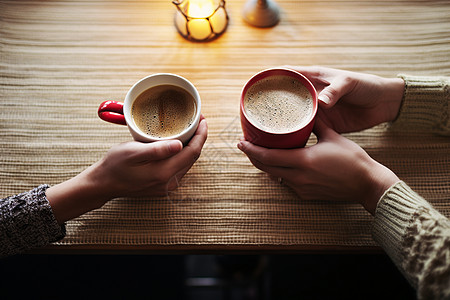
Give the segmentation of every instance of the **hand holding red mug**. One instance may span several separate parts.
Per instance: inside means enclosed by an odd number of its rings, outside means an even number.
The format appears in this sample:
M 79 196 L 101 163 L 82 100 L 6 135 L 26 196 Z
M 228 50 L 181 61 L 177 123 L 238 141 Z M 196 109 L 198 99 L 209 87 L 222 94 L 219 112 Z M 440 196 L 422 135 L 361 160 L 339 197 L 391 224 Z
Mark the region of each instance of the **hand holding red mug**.
M 284 184 L 290 187 L 304 200 L 318 200 L 349 201 L 362 204 L 370 213 L 374 214 L 377 203 L 384 191 L 399 180 L 394 173 L 374 160 L 357 144 L 343 137 L 327 126 L 321 119 L 317 119 L 314 131 L 318 139 L 318 143 L 310 147 L 293 149 L 269 149 L 255 145 L 247 141 L 240 141 L 237 147 L 246 154 L 254 166 L 276 178 L 282 178 Z
M 296 66 L 288 66 L 286 67 L 302 73 L 312 82 L 318 92 L 319 106 L 318 116 L 329 126 L 339 133 L 354 132 L 369 128 L 384 122 L 394 121 L 398 115 L 404 91 L 405 84 L 402 78 L 384 78 L 376 75 L 360 73 L 317 66 L 308 67 Z
M 318 92 L 319 106 L 314 131 L 318 139 L 317 144 L 307 148 L 287 149 L 270 149 L 258 146 L 245 140 L 239 142 L 238 148 L 246 154 L 254 166 L 283 181 L 287 185 L 291 187 L 301 198 L 311 200 L 322 199 L 339 201 L 344 200 L 360 203 L 373 215 L 379 199 L 388 188 L 399 180 L 393 172 L 370 157 L 360 146 L 336 133 L 339 132 L 352 132 L 372 127 L 381 123 L 394 120 L 398 115 L 404 90 L 404 83 L 402 79 L 395 78 L 391 79 L 383 78 L 373 75 L 352 72 L 321 67 L 289 67 L 303 73 L 312 83 Z

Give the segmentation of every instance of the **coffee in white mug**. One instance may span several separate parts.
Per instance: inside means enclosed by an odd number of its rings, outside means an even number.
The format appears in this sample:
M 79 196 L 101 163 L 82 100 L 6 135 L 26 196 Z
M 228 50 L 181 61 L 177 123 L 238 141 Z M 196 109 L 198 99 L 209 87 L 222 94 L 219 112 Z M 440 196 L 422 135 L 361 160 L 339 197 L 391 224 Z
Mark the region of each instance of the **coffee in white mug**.
M 152 87 L 146 90 L 139 95 L 133 103 L 131 113 L 133 119 L 137 127 L 143 132 L 148 135 L 159 138 L 163 138 L 176 135 L 187 129 L 194 121 L 196 114 L 196 105 L 194 97 L 184 89 L 177 86 L 164 84 Z

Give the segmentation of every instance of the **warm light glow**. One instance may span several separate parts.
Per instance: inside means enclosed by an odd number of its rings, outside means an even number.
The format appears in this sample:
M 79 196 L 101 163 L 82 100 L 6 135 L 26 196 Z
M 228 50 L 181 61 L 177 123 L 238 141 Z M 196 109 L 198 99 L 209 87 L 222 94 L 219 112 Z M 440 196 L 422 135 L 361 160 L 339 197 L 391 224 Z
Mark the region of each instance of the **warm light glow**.
M 172 2 L 177 6 L 178 11 L 175 17 L 175 24 L 180 34 L 189 40 L 198 41 L 207 41 L 215 38 L 224 32 L 228 23 L 228 16 L 225 7 L 225 0 L 183 0 L 181 1 L 177 0 Z
M 209 22 L 203 19 L 209 17 L 214 13 L 214 9 L 212 0 L 190 0 L 187 9 L 187 15 L 195 19 L 189 23 L 189 27 L 191 34 L 195 37 L 200 40 L 207 38 L 210 34 L 211 30 Z
M 212 0 L 190 0 L 189 5 L 187 9 L 187 15 L 194 18 L 204 18 L 208 17 L 212 15 L 214 11 L 214 7 L 213 2 Z

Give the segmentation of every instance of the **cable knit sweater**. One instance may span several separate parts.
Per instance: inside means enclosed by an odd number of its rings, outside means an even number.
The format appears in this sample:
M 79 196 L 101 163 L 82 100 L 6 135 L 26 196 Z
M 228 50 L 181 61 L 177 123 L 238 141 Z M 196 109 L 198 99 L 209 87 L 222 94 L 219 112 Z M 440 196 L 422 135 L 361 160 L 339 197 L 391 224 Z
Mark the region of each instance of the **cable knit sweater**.
M 378 203 L 373 226 L 373 237 L 392 259 L 399 269 L 416 289 L 419 299 L 450 299 L 450 221 L 433 208 L 430 204 L 401 181 L 386 191 Z M 29 192 L 0 200 L 0 256 L 12 255 L 59 240 L 65 236 L 65 228 L 57 223 L 45 194 L 48 185 L 43 185 Z M 448 78 L 416 77 L 402 76 L 406 84 L 404 99 L 399 116 L 392 126 L 405 130 L 412 128 L 450 136 L 449 107 L 450 88 Z
M 386 191 L 380 200 L 376 210 L 372 234 L 375 241 L 384 249 L 411 284 L 417 291 L 418 299 L 450 299 L 450 221 L 436 210 L 402 181 L 396 184 Z M 406 86 L 403 104 L 398 118 L 393 126 L 401 130 L 420 130 L 450 137 L 449 105 L 450 91 L 450 78 L 415 77 L 401 76 L 405 80 Z

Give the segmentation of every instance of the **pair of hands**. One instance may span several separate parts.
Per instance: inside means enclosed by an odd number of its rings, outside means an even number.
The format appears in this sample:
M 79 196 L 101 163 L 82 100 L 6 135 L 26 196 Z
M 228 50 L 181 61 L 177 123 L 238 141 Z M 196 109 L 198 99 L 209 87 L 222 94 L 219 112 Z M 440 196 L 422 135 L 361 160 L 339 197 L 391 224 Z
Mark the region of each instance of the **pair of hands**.
M 384 122 L 394 121 L 400 108 L 404 90 L 404 83 L 402 79 L 395 78 L 389 79 L 367 74 L 358 73 L 321 67 L 289 67 L 305 75 L 312 82 L 319 94 L 319 108 L 314 130 L 318 140 L 317 144 L 311 147 L 296 149 L 269 149 L 257 146 L 247 141 L 243 140 L 238 143 L 238 148 L 246 154 L 254 166 L 276 178 L 282 178 L 284 183 L 295 191 L 301 199 L 308 200 L 325 199 L 339 201 L 350 201 L 362 204 L 373 216 L 379 200 L 385 191 L 400 179 L 389 169 L 375 161 L 358 145 L 338 134 L 363 130 Z
M 319 92 L 319 108 L 314 131 L 318 138 L 318 143 L 312 147 L 287 150 L 262 148 L 245 141 L 239 142 L 238 146 L 256 167 L 275 177 L 280 178 L 298 194 L 301 199 L 322 199 L 351 201 L 361 203 L 370 213 L 374 214 L 377 202 L 386 189 L 399 180 L 397 176 L 388 169 L 375 161 L 359 146 L 338 134 L 366 129 L 383 122 L 392 121 L 396 118 L 400 107 L 404 88 L 404 80 L 382 78 L 377 76 L 319 67 L 291 67 L 308 77 Z M 124 196 L 161 196 L 178 187 L 179 182 L 199 157 L 207 136 L 207 124 L 202 116 L 198 129 L 188 145 L 184 147 L 180 142 L 175 140 L 156 142 L 147 144 L 135 142 L 124 143 L 111 148 L 105 157 L 72 179 L 47 189 L 46 194 L 58 222 L 62 223 L 93 209 L 98 208 L 111 199 Z
M 275 177 L 281 178 L 303 199 L 315 200 L 322 199 L 352 201 L 362 204 L 373 215 L 379 199 L 388 188 L 399 180 L 394 173 L 374 160 L 358 145 L 343 137 L 339 133 L 358 131 L 369 128 L 381 123 L 395 120 L 400 108 L 404 90 L 404 81 L 398 78 L 383 78 L 378 76 L 320 67 L 289 67 L 300 72 L 310 79 L 319 93 L 319 108 L 314 132 L 318 138 L 318 143 L 312 147 L 287 150 L 262 148 L 243 140 L 237 145 L 256 167 Z M 185 148 L 177 141 L 170 141 L 148 144 L 132 143 L 120 145 L 112 149 L 94 170 L 98 173 L 93 178 L 107 177 L 100 186 L 109 187 L 107 198 L 114 198 L 119 196 L 164 195 L 178 186 L 178 182 L 187 172 L 199 156 L 207 135 L 206 121 L 202 119 L 196 134 Z

